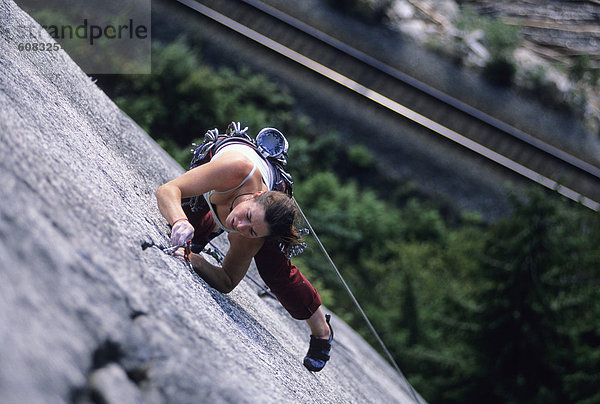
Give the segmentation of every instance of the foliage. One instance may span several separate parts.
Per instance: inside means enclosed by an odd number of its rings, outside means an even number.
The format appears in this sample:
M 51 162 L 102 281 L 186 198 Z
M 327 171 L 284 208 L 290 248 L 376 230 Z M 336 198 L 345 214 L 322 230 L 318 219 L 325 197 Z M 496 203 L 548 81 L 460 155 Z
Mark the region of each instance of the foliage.
M 512 82 L 516 72 L 516 66 L 510 59 L 503 57 L 495 57 L 488 61 L 485 65 L 482 72 L 483 77 L 493 84 L 500 86 L 509 86 Z
M 418 391 L 437 395 L 441 381 L 432 385 L 430 378 L 441 374 L 465 372 L 456 357 L 467 351 L 455 327 L 468 328 L 461 319 L 450 320 L 444 301 L 458 296 L 466 298 L 472 291 L 462 285 L 477 270 L 476 253 L 484 239 L 478 234 L 480 225 L 475 223 L 450 232 L 439 212 L 415 200 L 411 200 L 402 211 L 378 199 L 373 192 L 358 189 L 354 182 L 343 184 L 331 173 L 319 173 L 297 185 L 296 195 L 318 233 L 344 277 L 389 348 L 408 375 L 414 375 Z M 340 282 L 309 238 L 310 248 L 303 255 L 303 263 L 322 279 L 326 288 L 336 290 L 334 304 L 337 311 L 369 340 L 374 340 L 350 299 L 340 292 Z
M 492 83 L 503 86 L 507 86 L 511 83 L 516 72 L 516 66 L 512 54 L 521 41 L 519 29 L 518 27 L 507 25 L 497 20 L 487 20 L 484 26 L 485 40 L 491 55 L 491 59 L 485 65 L 482 73 L 484 77 Z
M 288 169 L 293 175 L 294 180 L 300 183 L 312 176 L 314 172 L 331 171 L 338 165 L 340 156 L 343 152 L 338 137 L 334 132 L 303 131 L 299 133 L 296 129 L 293 140 L 288 153 Z
M 578 279 L 597 276 L 600 261 L 590 238 L 597 240 L 598 231 L 591 229 L 587 219 L 598 224 L 598 217 L 575 211 L 539 192 L 535 192 L 525 201 L 515 201 L 515 214 L 491 227 L 489 240 L 484 248 L 482 262 L 482 281 L 475 295 L 479 308 L 475 315 L 479 327 L 472 341 L 477 348 L 478 364 L 477 373 L 473 379 L 478 381 L 472 393 L 482 401 L 504 403 L 508 402 L 549 403 L 574 402 L 579 399 L 591 399 L 568 385 L 572 380 L 592 380 L 599 376 L 599 368 L 590 368 L 587 358 L 575 358 L 576 347 L 590 349 L 581 339 L 582 335 L 590 331 L 594 338 L 598 336 L 597 327 L 592 330 L 576 319 L 585 311 L 598 319 L 597 287 L 581 286 Z M 583 368 L 594 373 L 588 375 L 577 363 L 586 362 Z M 587 390 L 591 396 L 598 394 Z
M 600 67 L 593 67 L 590 56 L 591 55 L 585 54 L 583 55 L 579 55 L 573 58 L 573 63 L 569 70 L 570 78 L 576 81 L 586 81 L 593 86 L 597 84 L 600 79 Z
M 464 32 L 470 32 L 478 30 L 483 30 L 485 42 L 493 57 L 508 57 L 519 45 L 521 41 L 520 27 L 506 24 L 498 20 L 483 16 L 479 14 L 470 6 L 465 6 L 457 17 L 455 24 L 456 28 Z
M 456 28 L 462 31 L 467 32 L 473 31 L 478 29 L 482 29 L 486 24 L 486 18 L 479 15 L 471 6 L 467 6 L 462 8 L 462 12 L 457 15 L 457 18 L 454 24 Z
M 520 31 L 520 27 L 505 24 L 498 20 L 492 19 L 487 21 L 484 27 L 485 36 L 485 40 L 491 53 L 497 57 L 510 57 L 512 53 L 519 45 L 521 41 Z
M 374 162 L 374 158 L 370 151 L 366 147 L 362 145 L 351 146 L 348 150 L 348 158 L 351 164 L 361 169 L 369 168 Z
M 459 15 L 455 23 L 457 28 L 464 32 L 469 32 L 479 30 L 483 31 L 485 44 L 490 53 L 490 58 L 484 67 L 482 74 L 484 78 L 497 85 L 504 86 L 510 85 L 516 72 L 516 65 L 512 57 L 513 52 L 519 45 L 521 41 L 520 27 L 505 24 L 496 19 L 488 18 L 480 15 L 475 12 L 472 7 L 466 6 Z

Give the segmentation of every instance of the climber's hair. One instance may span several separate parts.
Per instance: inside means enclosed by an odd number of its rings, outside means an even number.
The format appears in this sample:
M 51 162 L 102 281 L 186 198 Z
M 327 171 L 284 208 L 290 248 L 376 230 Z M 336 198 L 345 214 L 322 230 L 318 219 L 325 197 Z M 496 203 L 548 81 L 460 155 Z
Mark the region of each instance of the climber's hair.
M 265 220 L 269 228 L 269 236 L 266 238 L 274 239 L 285 245 L 287 250 L 292 246 L 301 242 L 301 238 L 296 226 L 299 216 L 299 212 L 296 204 L 293 199 L 284 193 L 276 191 L 269 191 L 260 194 L 255 201 L 265 208 Z

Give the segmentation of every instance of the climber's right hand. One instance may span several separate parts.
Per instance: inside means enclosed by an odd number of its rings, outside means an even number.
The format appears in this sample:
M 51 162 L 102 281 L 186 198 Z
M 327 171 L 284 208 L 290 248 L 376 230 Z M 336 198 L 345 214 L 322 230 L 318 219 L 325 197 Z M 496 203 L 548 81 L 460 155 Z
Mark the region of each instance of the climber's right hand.
M 174 222 L 172 227 L 171 238 L 171 246 L 183 246 L 194 237 L 194 228 L 187 219 L 181 219 Z

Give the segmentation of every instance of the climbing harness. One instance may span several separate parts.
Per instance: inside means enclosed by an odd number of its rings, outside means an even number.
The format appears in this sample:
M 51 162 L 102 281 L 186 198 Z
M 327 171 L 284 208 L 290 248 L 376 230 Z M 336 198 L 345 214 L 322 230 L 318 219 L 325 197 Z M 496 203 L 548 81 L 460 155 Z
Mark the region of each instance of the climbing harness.
M 329 262 L 329 263 L 336 273 L 351 299 L 357 308 L 389 360 L 398 373 L 406 382 L 408 384 L 410 393 L 415 402 L 420 402 L 412 386 L 408 381 L 402 372 L 394 359 L 368 318 L 339 271 L 337 267 L 329 255 L 298 203 L 294 197 L 292 197 L 303 219 L 324 255 Z

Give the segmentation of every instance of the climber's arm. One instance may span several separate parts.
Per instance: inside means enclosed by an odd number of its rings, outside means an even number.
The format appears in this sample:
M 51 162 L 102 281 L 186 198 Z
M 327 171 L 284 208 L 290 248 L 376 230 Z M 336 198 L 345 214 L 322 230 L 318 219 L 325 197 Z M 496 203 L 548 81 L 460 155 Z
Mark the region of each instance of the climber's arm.
M 186 217 L 181 205 L 182 198 L 200 195 L 211 190 L 224 191 L 236 187 L 248 174 L 254 167 L 253 163 L 244 157 L 240 157 L 231 153 L 225 154 L 220 158 L 195 168 L 168 182 L 160 186 L 155 193 L 159 209 L 162 214 L 170 224 L 179 219 Z
M 211 264 L 200 255 L 196 254 L 192 254 L 191 259 L 192 265 L 196 273 L 201 277 L 212 287 L 223 293 L 229 293 L 235 288 L 244 277 L 254 256 L 260 249 L 264 243 L 264 239 L 251 239 L 235 234 L 229 234 L 230 247 L 221 267 Z

